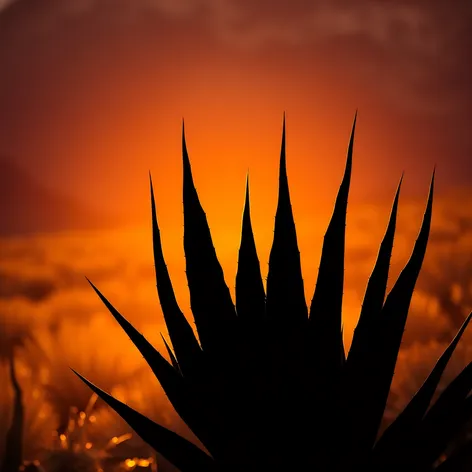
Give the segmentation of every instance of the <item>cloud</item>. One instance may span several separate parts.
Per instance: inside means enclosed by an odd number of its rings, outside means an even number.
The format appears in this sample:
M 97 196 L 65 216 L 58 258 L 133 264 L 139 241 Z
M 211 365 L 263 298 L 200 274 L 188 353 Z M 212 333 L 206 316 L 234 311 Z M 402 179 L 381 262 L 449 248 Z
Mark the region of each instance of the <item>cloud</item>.
M 16 0 L 0 0 L 0 11 L 6 8 L 12 3 Z
M 48 298 L 55 290 L 54 284 L 50 280 L 38 278 L 35 278 L 27 280 L 16 277 L 12 277 L 7 274 L 0 273 L 0 299 L 6 299 L 18 297 L 27 299 L 33 302 L 37 302 Z
M 99 314 L 106 316 L 107 312 L 85 280 L 88 276 L 110 300 L 132 321 L 142 326 L 152 322 L 162 326 L 163 321 L 156 295 L 149 228 L 136 230 L 66 233 L 4 239 L 2 243 L 2 259 L 0 263 L 0 310 L 12 317 L 17 312 L 22 312 L 20 319 L 30 319 L 40 326 L 59 326 L 65 321 L 84 325 Z M 472 242 L 472 214 L 468 213 L 472 205 L 471 192 L 454 195 L 440 195 L 436 197 L 431 234 L 428 249 L 413 301 L 412 332 L 406 335 L 407 344 L 419 334 L 424 340 L 435 339 L 442 341 L 454 331 L 472 306 L 472 256 L 469 249 Z M 352 205 L 348 214 L 346 264 L 346 291 L 352 292 L 360 305 L 390 210 L 390 201 L 380 201 L 375 204 L 359 203 Z M 391 287 L 410 254 L 420 225 L 424 208 L 424 200 L 404 198 L 400 202 L 398 225 L 389 283 Z M 190 316 L 187 284 L 184 272 L 184 260 L 181 248 L 167 245 L 166 255 L 177 296 L 186 313 Z M 315 281 L 311 269 L 311 261 L 317 260 L 320 248 L 316 248 L 302 255 L 308 271 L 306 288 L 309 296 Z M 223 266 L 233 268 L 235 255 L 221 251 Z M 299 238 L 318 238 L 312 231 L 301 231 Z M 431 325 L 417 332 L 422 323 Z M 356 313 L 350 311 L 349 316 L 355 321 Z M 260 248 L 262 254 L 268 255 L 267 248 Z M 426 322 L 437 317 L 434 323 Z M 234 286 L 226 276 L 229 286 Z M 174 234 L 173 239 L 182 237 Z M 317 230 L 321 235 L 322 227 Z
M 365 82 L 375 81 L 383 90 L 388 100 L 408 110 L 435 113 L 450 112 L 464 105 L 464 94 L 469 95 L 469 81 L 464 78 L 471 75 L 468 61 L 464 61 L 470 35 L 465 28 L 472 18 L 471 8 L 464 3 L 459 3 L 452 12 L 443 10 L 438 4 L 432 5 L 419 2 L 379 2 L 368 0 L 354 3 L 342 0 L 309 2 L 301 0 L 296 2 L 247 2 L 235 1 L 217 2 L 208 2 L 209 15 L 213 22 L 213 27 L 221 39 L 230 43 L 251 48 L 265 48 L 287 45 L 297 48 L 312 48 L 314 53 L 322 60 L 340 55 L 351 75 L 360 77 Z M 444 91 L 444 83 L 449 83 L 448 90 Z
M 71 0 L 67 1 L 45 0 L 40 9 L 30 0 L 17 0 L 10 7 L 12 17 L 15 10 L 22 11 L 20 23 L 11 26 L 11 35 L 21 35 L 24 41 L 34 41 L 34 33 L 51 34 L 57 25 L 66 23 L 72 18 L 85 22 L 87 28 L 100 18 L 104 28 L 122 28 L 135 37 L 134 29 L 141 25 L 154 23 L 154 30 L 167 37 L 171 31 L 177 33 L 183 44 L 195 46 L 205 38 L 216 47 L 242 49 L 256 55 L 282 48 L 286 57 L 303 52 L 308 60 L 327 69 L 334 68 L 348 72 L 352 82 L 358 81 L 366 85 L 375 84 L 375 89 L 381 89 L 387 103 L 408 112 L 436 114 L 451 113 L 458 110 L 467 113 L 471 99 L 469 81 L 471 71 L 467 45 L 470 41 L 469 25 L 472 20 L 472 8 L 468 2 L 461 0 L 455 3 L 453 8 L 446 8 L 442 2 L 381 2 L 366 0 L 353 3 L 345 0 L 285 1 L 197 0 L 143 0 L 138 2 L 131 0 Z
M 467 14 L 471 11 L 464 2 L 457 3 L 453 13 L 447 13 L 437 4 L 414 2 L 379 2 L 366 0 L 354 3 L 344 0 L 322 0 L 312 1 L 300 0 L 288 2 L 260 0 L 252 3 L 239 0 L 144 0 L 137 2 L 130 0 L 111 1 L 107 0 L 79 0 L 60 2 L 56 0 L 46 0 L 49 8 L 33 9 L 31 0 L 15 0 L 44 21 L 48 18 L 57 20 L 72 16 L 79 16 L 98 10 L 107 10 L 110 20 L 125 19 L 117 12 L 155 12 L 170 19 L 192 19 L 207 28 L 211 28 L 224 38 L 242 44 L 261 46 L 273 42 L 290 42 L 299 44 L 339 37 L 348 38 L 364 36 L 388 49 L 402 50 L 410 55 L 418 53 L 429 56 L 435 56 L 460 26 L 465 24 Z M 5 0 L 3 8 L 11 2 Z

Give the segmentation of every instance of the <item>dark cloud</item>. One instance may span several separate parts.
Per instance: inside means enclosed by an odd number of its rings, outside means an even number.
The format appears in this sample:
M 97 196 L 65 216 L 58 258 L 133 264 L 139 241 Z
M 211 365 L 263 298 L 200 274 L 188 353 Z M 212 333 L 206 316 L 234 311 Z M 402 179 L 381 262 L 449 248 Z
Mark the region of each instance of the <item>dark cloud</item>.
M 469 132 L 472 119 L 469 54 L 471 9 L 467 2 L 454 2 L 454 9 L 441 2 L 345 1 L 267 1 L 207 0 L 192 1 L 150 0 L 143 1 L 121 0 L 17 0 L 0 14 L 0 115 L 0 140 L 7 155 L 26 163 L 40 177 L 83 200 L 119 210 L 124 206 L 117 195 L 126 184 L 137 193 L 147 168 L 131 165 L 125 182 L 116 162 L 127 162 L 136 155 L 146 157 L 159 148 L 172 124 L 177 130 L 181 116 L 192 110 L 203 116 L 233 110 L 227 118 L 250 113 L 252 106 L 266 107 L 269 100 L 253 101 L 268 93 L 275 109 L 291 108 L 298 113 L 328 113 L 327 128 L 345 121 L 345 115 L 358 107 L 370 141 L 378 141 L 366 155 L 381 154 L 385 145 L 390 167 L 399 166 L 424 172 L 424 164 L 441 163 L 441 175 L 447 182 L 472 182 L 472 168 L 468 163 L 472 150 Z M 334 107 L 320 103 L 322 97 L 329 97 Z
M 350 74 L 358 74 L 360 79 L 374 81 L 392 103 L 396 103 L 402 97 L 401 105 L 427 112 L 448 111 L 466 106 L 470 96 L 471 62 L 467 60 L 471 37 L 469 25 L 472 19 L 472 9 L 470 2 L 460 1 L 454 3 L 454 9 L 442 2 L 379 2 L 368 0 L 354 3 L 344 0 L 308 2 L 304 0 L 267 2 L 268 1 L 244 2 L 236 0 L 209 0 L 189 1 L 149 0 L 138 2 L 127 0 L 83 0 L 69 1 L 47 0 L 40 3 L 30 0 L 17 0 L 4 13 L 0 22 L 3 37 L 8 40 L 8 51 L 16 56 L 27 53 L 21 47 L 35 47 L 30 43 L 60 34 L 71 39 L 74 34 L 91 56 L 98 53 L 105 38 L 96 37 L 97 29 L 114 39 L 119 48 L 118 36 L 122 36 L 128 42 L 138 41 L 137 47 L 143 47 L 146 41 L 155 52 L 184 53 L 186 48 L 215 48 L 229 53 L 228 47 L 241 47 L 253 54 L 286 45 L 296 54 L 298 49 L 306 51 L 306 57 L 311 56 L 315 63 L 324 62 L 323 67 L 329 69 L 336 58 L 349 68 Z M 80 46 L 76 45 L 70 52 L 81 55 Z M 356 67 L 349 67 L 354 59 Z M 56 47 L 59 51 L 62 46 L 56 43 Z
M 103 228 L 116 225 L 117 220 L 107 215 L 101 214 L 83 204 L 75 198 L 63 194 L 45 186 L 27 171 L 16 165 L 13 161 L 0 157 L 0 213 L 2 217 L 2 224 L 0 228 L 0 236 L 13 235 L 81 228 Z
M 40 302 L 45 300 L 52 295 L 56 288 L 52 280 L 38 278 L 26 279 L 9 275 L 5 273 L 0 273 L 0 298 L 5 299 L 21 297 L 33 302 Z

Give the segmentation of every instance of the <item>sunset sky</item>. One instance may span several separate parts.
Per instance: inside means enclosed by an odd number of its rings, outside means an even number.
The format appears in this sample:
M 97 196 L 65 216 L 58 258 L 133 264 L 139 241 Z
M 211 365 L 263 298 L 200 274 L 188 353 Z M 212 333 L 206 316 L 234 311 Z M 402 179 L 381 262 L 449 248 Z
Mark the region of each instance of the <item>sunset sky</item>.
M 345 334 L 348 345 L 401 173 L 405 172 L 392 265 L 391 286 L 411 251 L 421 220 L 432 170 L 436 164 L 436 188 L 430 244 L 413 302 L 396 386 L 408 395 L 419 380 L 472 307 L 472 61 L 472 5 L 470 0 L 439 1 L 359 0 L 0 0 L 0 208 L 2 215 L 0 238 L 0 346 L 32 337 L 46 356 L 62 362 L 50 365 L 49 380 L 64 389 L 61 407 L 86 401 L 89 394 L 67 370 L 72 365 L 110 390 L 117 386 L 103 374 L 121 362 L 116 384 L 142 360 L 109 317 L 83 278 L 85 274 L 161 349 L 160 331 L 165 333 L 153 279 L 148 171 L 152 172 L 164 251 L 182 310 L 190 317 L 183 245 L 181 138 L 183 118 L 194 179 L 233 295 L 246 175 L 249 170 L 253 225 L 264 278 L 273 234 L 283 113 L 286 117 L 288 177 L 302 261 L 307 301 L 313 295 L 322 241 L 344 168 L 348 141 L 356 108 L 358 115 L 347 225 L 346 284 L 344 295 Z M 177 425 L 161 392 L 157 402 L 158 417 Z M 459 354 L 458 365 L 470 359 L 471 333 Z M 112 220 L 122 228 L 87 232 Z M 1 414 L 6 402 L 0 397 L 0 437 L 5 427 Z M 36 358 L 32 351 L 26 354 L 26 363 Z M 51 328 L 60 341 L 50 342 Z M 69 343 L 73 332 L 77 342 Z
M 274 212 L 277 168 L 283 111 L 287 116 L 288 167 L 295 209 L 303 219 L 325 203 L 331 205 L 342 171 L 351 123 L 357 107 L 359 114 L 353 180 L 353 197 L 391 196 L 402 171 L 406 173 L 404 193 L 424 196 L 433 166 L 438 165 L 438 190 L 472 183 L 470 127 L 472 123 L 471 63 L 470 58 L 472 8 L 467 0 L 456 0 L 452 6 L 443 2 L 305 0 L 244 2 L 235 0 L 18 0 L 4 3 L 0 25 L 0 154 L 21 164 L 47 184 L 90 204 L 134 219 L 148 217 L 147 171 L 152 170 L 163 215 L 181 215 L 181 177 L 180 146 L 181 120 L 185 117 L 189 150 L 202 199 L 214 219 L 241 212 L 245 171 L 250 170 L 256 210 Z

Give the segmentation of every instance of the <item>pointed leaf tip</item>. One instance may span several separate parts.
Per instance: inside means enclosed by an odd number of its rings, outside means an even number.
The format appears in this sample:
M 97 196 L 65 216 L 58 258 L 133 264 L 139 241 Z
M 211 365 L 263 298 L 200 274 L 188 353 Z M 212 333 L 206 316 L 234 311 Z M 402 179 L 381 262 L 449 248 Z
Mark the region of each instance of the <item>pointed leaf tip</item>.
M 186 140 L 185 131 L 185 127 L 183 123 L 182 125 L 182 148 L 185 154 L 187 154 Z
M 185 130 L 183 124 L 182 131 L 182 151 L 183 167 L 184 189 L 185 189 L 187 180 L 188 178 L 188 182 L 193 188 L 193 179 L 191 170 L 191 166 L 186 143 Z
M 285 160 L 285 150 L 286 134 L 286 130 L 285 113 L 283 118 L 282 137 L 282 149 L 283 157 Z
M 245 192 L 245 200 L 243 214 L 243 221 L 250 224 L 250 220 L 246 221 L 247 218 L 249 218 L 250 210 L 250 199 L 249 184 L 249 180 L 247 177 Z
M 288 182 L 286 162 L 286 134 L 285 115 L 283 121 L 281 146 L 279 168 L 279 197 L 284 194 L 288 195 Z
M 403 180 L 404 176 L 404 173 L 402 172 L 401 176 L 398 183 L 396 192 L 394 200 L 394 202 L 398 203 L 399 196 L 402 185 Z
M 343 352 L 344 347 L 341 332 L 344 279 L 345 233 L 348 200 L 351 176 L 353 148 L 356 120 L 355 116 L 349 142 L 344 173 L 339 189 L 331 219 L 325 234 L 321 255 L 317 281 L 310 308 L 309 317 L 311 327 L 311 335 L 317 340 L 313 342 L 314 347 L 313 358 L 316 363 L 324 369 L 323 375 L 330 376 L 337 374 L 340 368 L 339 357 L 339 351 Z
M 151 173 L 149 171 L 149 182 L 150 186 L 151 200 L 152 205 L 154 208 L 154 196 L 153 185 Z
M 255 244 L 250 215 L 250 205 L 249 180 L 247 177 L 246 184 L 246 189 L 239 254 L 238 264 L 238 268 L 236 276 L 236 311 L 240 319 L 243 319 L 250 322 L 259 322 L 262 318 L 265 312 L 265 294 L 260 269 L 260 265 Z
M 427 204 L 425 212 L 425 215 L 427 215 L 428 223 L 429 226 L 431 222 L 432 205 L 433 201 L 434 188 L 435 182 L 435 170 L 433 170 L 430 183 L 428 195 Z M 429 233 L 429 229 L 428 227 L 428 231 Z
M 283 125 L 279 172 L 278 200 L 275 221 L 273 242 L 269 257 L 269 270 L 267 278 L 267 316 L 278 319 L 278 323 L 283 320 L 288 322 L 290 327 L 297 329 L 305 322 L 308 317 L 301 270 L 300 255 L 297 241 L 295 225 L 291 204 L 286 164 L 286 129 L 284 120 Z
M 168 354 L 171 361 L 172 366 L 181 374 L 181 370 L 178 362 L 175 355 L 162 333 L 160 333 L 164 344 Z
M 350 139 L 349 146 L 348 158 L 352 158 L 352 151 L 354 140 L 355 133 L 356 129 L 357 119 L 357 111 L 356 111 L 353 122 L 352 126 Z

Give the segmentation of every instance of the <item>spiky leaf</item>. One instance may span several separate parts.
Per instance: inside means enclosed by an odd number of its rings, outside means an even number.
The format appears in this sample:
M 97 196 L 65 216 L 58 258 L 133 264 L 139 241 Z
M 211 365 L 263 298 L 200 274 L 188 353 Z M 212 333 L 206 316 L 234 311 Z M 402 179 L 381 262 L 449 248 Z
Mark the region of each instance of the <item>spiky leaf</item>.
M 348 148 L 346 166 L 342 182 L 337 197 L 332 217 L 328 226 L 324 239 L 318 276 L 316 286 L 310 308 L 310 341 L 314 348 L 316 368 L 334 373 L 341 366 L 339 351 L 343 352 L 343 343 L 341 330 L 342 324 L 342 306 L 344 274 L 345 238 L 346 215 L 352 167 L 352 159 L 357 112 L 353 124 Z
M 172 350 L 164 337 L 161 332 L 161 337 L 163 341 L 168 354 L 171 361 L 171 363 L 175 370 L 177 370 L 180 374 L 181 372 L 180 367 L 173 351 Z
M 167 396 L 177 412 L 199 438 L 211 449 L 214 443 L 208 435 L 208 422 L 204 420 L 206 409 L 192 388 L 190 384 L 183 379 L 179 372 L 173 368 L 163 356 L 146 340 L 144 336 L 131 325 L 93 284 L 87 279 L 99 297 L 142 355 L 159 381 Z
M 9 360 L 10 378 L 14 393 L 13 409 L 13 413 L 10 427 L 7 433 L 5 446 L 5 450 L 1 468 L 1 472 L 18 472 L 23 458 L 23 437 L 24 415 L 24 408 L 21 388 L 16 376 L 14 361 L 14 356 L 12 353 Z
M 191 327 L 178 305 L 163 254 L 159 228 L 157 219 L 157 215 L 152 181 L 150 175 L 150 184 L 152 215 L 153 249 L 157 290 L 167 329 L 181 369 L 184 375 L 192 376 L 196 374 L 196 371 L 201 360 L 201 350 L 194 333 Z
M 236 309 L 239 318 L 251 324 L 260 323 L 265 317 L 265 295 L 260 268 L 251 221 L 250 212 L 249 185 L 249 177 L 247 177 L 246 186 L 246 195 L 243 216 L 241 240 L 239 252 L 238 268 L 236 278 Z
M 466 398 L 472 389 L 472 363 L 469 363 L 465 369 L 451 382 L 428 412 L 422 422 L 417 434 L 414 438 L 414 454 L 407 454 L 412 449 L 407 449 L 404 459 L 414 456 L 413 464 L 418 464 L 418 466 L 431 466 L 439 457 L 456 432 L 472 418 L 472 398 Z
M 352 372 L 353 379 L 355 377 L 355 363 L 362 355 L 368 353 L 367 347 L 371 341 L 370 340 L 375 324 L 379 322 L 380 313 L 384 303 L 387 286 L 390 263 L 393 247 L 397 215 L 399 197 L 403 176 L 402 175 L 396 191 L 385 235 L 381 243 L 376 262 L 368 283 L 364 298 L 360 315 L 357 325 L 355 329 L 351 346 L 348 356 L 347 365 L 348 372 Z
M 195 445 L 175 433 L 160 425 L 152 421 L 148 418 L 105 392 L 85 378 L 79 373 L 72 369 L 75 374 L 93 391 L 125 420 L 134 431 L 148 444 L 176 466 L 183 472 L 198 472 L 202 471 L 217 472 L 218 470 L 217 466 L 213 459 Z
M 391 425 L 386 430 L 378 442 L 375 448 L 375 453 L 393 454 L 404 441 L 408 439 L 410 434 L 414 434 L 419 424 L 427 410 L 438 386 L 442 375 L 459 341 L 470 321 L 472 314 L 471 312 L 464 322 L 456 335 L 437 362 L 432 371 L 421 387 L 404 409 Z
M 284 329 L 290 331 L 295 327 L 304 326 L 308 316 L 304 290 L 304 286 L 301 269 L 300 254 L 298 247 L 295 225 L 290 199 L 286 165 L 285 115 L 284 115 L 280 158 L 278 203 L 276 212 L 273 242 L 269 258 L 269 269 L 267 279 L 267 293 L 266 308 L 267 316 Z
M 182 134 L 183 174 L 184 229 L 184 248 L 186 259 L 186 272 L 190 294 L 191 306 L 200 340 L 203 349 L 218 356 L 227 351 L 234 335 L 236 316 L 235 308 L 231 298 L 230 292 L 225 282 L 223 272 L 215 251 L 205 213 L 201 205 L 194 185 L 185 138 L 185 132 L 183 127 Z
M 379 393 L 377 403 L 372 404 L 373 423 L 379 426 L 382 418 L 391 384 L 397 359 L 401 344 L 411 300 L 418 276 L 425 256 L 431 224 L 434 184 L 434 171 L 433 171 L 427 203 L 420 231 L 410 258 L 387 297 L 381 313 L 382 321 L 381 331 L 378 336 L 376 349 L 380 355 L 375 359 L 378 369 L 378 374 L 375 378 L 376 389 Z M 370 440 L 374 441 L 377 429 Z

